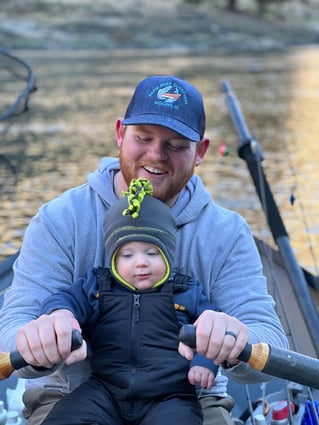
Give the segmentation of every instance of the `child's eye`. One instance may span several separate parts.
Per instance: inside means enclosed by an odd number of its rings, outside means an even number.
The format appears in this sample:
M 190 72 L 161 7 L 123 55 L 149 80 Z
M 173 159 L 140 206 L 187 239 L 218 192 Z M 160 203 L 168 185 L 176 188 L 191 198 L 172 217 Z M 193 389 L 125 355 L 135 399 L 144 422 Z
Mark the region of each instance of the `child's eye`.
M 132 256 L 132 254 L 128 252 L 123 252 L 125 253 L 121 253 L 120 255 L 125 258 L 128 258 Z
M 155 256 L 159 254 L 158 251 L 154 250 L 150 251 L 148 251 L 148 255 L 153 256 Z

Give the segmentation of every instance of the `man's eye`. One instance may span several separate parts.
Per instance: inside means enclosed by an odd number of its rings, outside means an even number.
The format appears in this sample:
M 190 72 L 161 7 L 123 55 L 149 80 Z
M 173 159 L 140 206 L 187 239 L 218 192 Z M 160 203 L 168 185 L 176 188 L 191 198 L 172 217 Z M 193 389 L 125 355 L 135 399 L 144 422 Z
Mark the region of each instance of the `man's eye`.
M 135 139 L 137 143 L 144 144 L 149 143 L 152 139 L 148 137 L 144 137 L 136 136 Z
M 188 146 L 177 144 L 168 144 L 168 148 L 173 151 L 180 151 L 187 150 L 188 148 Z

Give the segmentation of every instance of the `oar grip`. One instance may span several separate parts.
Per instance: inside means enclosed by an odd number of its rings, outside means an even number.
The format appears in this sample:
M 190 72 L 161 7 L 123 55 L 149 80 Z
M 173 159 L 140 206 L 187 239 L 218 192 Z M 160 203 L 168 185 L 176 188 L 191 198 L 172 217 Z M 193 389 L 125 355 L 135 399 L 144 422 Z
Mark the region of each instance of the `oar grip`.
M 14 351 L 10 353 L 10 362 L 14 370 L 18 370 L 24 367 L 28 366 L 28 364 L 24 359 L 19 352 L 20 351 Z M 72 331 L 71 352 L 81 347 L 83 340 L 81 333 L 78 330 L 74 329 Z M 46 369 L 41 367 L 36 367 L 36 368 L 41 370 Z
M 186 345 L 193 349 L 196 349 L 196 327 L 193 325 L 183 325 L 180 329 L 179 336 L 179 340 L 185 344 Z
M 196 327 L 193 325 L 188 324 L 181 327 L 179 334 L 179 340 L 193 349 L 196 349 Z M 238 359 L 245 362 L 248 362 L 251 356 L 252 351 L 253 347 L 251 344 L 247 344 L 245 348 L 239 356 Z
M 14 352 L 10 352 L 9 358 L 10 356 L 10 362 L 14 370 L 18 370 L 24 367 L 28 366 L 28 364 L 24 359 L 19 352 L 20 351 L 12 351 Z

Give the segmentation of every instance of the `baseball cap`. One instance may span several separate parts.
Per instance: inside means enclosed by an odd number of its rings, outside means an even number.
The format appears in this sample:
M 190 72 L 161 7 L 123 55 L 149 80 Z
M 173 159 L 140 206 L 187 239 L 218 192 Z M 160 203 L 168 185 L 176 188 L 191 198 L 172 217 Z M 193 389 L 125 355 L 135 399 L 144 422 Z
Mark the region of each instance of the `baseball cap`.
M 194 86 L 187 82 L 174 76 L 150 76 L 139 83 L 127 108 L 123 122 L 124 125 L 158 125 L 166 127 L 192 141 L 197 142 L 201 140 L 205 131 L 205 113 L 202 96 Z

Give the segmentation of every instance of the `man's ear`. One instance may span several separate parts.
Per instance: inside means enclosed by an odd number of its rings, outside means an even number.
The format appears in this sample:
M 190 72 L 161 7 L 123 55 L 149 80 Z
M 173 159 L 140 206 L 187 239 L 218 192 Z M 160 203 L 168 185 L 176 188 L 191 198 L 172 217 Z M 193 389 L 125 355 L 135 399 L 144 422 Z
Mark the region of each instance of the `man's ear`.
M 117 144 L 120 149 L 122 143 L 125 132 L 126 125 L 125 127 L 122 123 L 123 118 L 119 117 L 116 121 L 115 127 Z
M 210 139 L 206 137 L 203 137 L 203 139 L 201 141 L 197 142 L 197 149 L 196 153 L 195 166 L 199 166 L 201 164 L 208 149 L 210 144 Z

